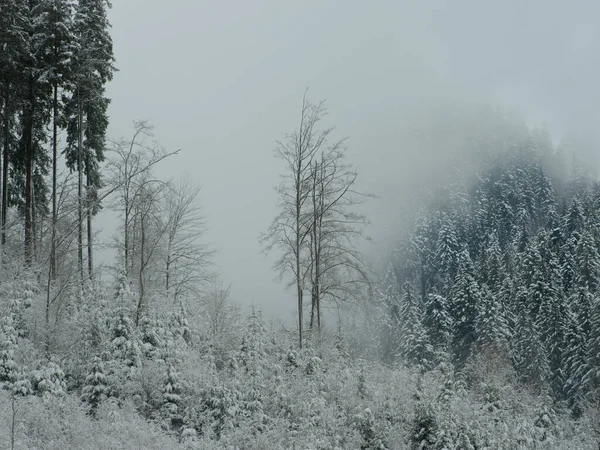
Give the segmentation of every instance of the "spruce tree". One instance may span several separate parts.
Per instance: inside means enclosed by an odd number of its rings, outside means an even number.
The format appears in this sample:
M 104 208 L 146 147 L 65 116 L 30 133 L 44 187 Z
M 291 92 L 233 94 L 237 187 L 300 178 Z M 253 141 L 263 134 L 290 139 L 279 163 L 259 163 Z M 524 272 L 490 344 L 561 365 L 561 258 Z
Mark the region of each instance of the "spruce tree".
M 83 216 L 87 216 L 88 272 L 88 276 L 92 276 L 93 264 L 92 241 L 92 216 L 99 210 L 97 191 L 101 186 L 99 164 L 104 158 L 105 137 L 108 124 L 107 110 L 110 101 L 105 95 L 105 86 L 113 77 L 114 66 L 113 43 L 109 32 L 110 26 L 106 12 L 111 5 L 107 0 L 79 0 L 75 11 L 74 22 L 74 32 L 76 39 L 76 49 L 73 56 L 73 73 L 74 87 L 67 102 L 67 111 L 69 118 L 67 129 L 67 140 L 68 146 L 65 151 L 67 166 L 78 173 L 78 259 L 82 278 L 84 273 L 83 262 Z M 86 192 L 84 197 L 84 175 Z
M 41 75 L 51 87 L 52 131 L 51 145 L 52 149 L 52 189 L 51 193 L 52 201 L 52 236 L 50 261 L 52 278 L 56 276 L 57 186 L 58 134 L 60 128 L 66 128 L 66 118 L 64 114 L 64 108 L 63 95 L 73 88 L 73 69 L 72 65 L 75 49 L 75 39 L 73 23 L 73 5 L 72 1 L 56 0 L 40 0 L 38 18 L 36 27 L 39 33 L 39 39 L 37 44 L 40 48 L 38 62 Z
M 477 310 L 481 302 L 482 297 L 480 288 L 475 278 L 475 271 L 469 254 L 466 249 L 461 252 L 457 276 L 452 290 L 450 311 L 454 326 L 452 343 L 455 359 L 459 367 L 462 366 L 470 354 L 471 348 L 476 339 L 476 333 L 475 326 L 477 314 Z
M 431 365 L 433 358 L 432 348 L 425 330 L 423 326 L 422 311 L 422 305 L 415 293 L 412 284 L 408 282 L 403 285 L 404 292 L 400 306 L 399 316 L 401 321 L 398 338 L 399 344 L 399 348 L 401 355 L 407 362 L 427 368 Z
M 600 285 L 600 256 L 597 249 L 597 245 L 591 232 L 583 231 L 576 250 L 577 274 L 575 282 L 580 288 L 584 288 L 593 293 L 598 292 Z
M 423 321 L 432 345 L 436 351 L 448 352 L 452 334 L 453 324 L 449 309 L 448 300 L 444 297 L 435 293 L 431 293 L 426 297 L 425 310 Z
M 17 347 L 17 341 L 18 335 L 13 323 L 12 315 L 5 315 L 0 321 L 0 387 L 7 389 L 11 387 L 17 380 L 18 376 L 18 368 L 14 358 Z
M 96 417 L 96 412 L 101 402 L 109 396 L 110 390 L 108 385 L 102 360 L 97 356 L 95 356 L 92 362 L 89 373 L 85 380 L 85 384 L 82 390 L 81 400 L 89 405 L 89 412 L 92 417 Z
M 13 166 L 14 174 L 13 179 L 16 203 L 22 211 L 24 219 L 24 227 L 25 261 L 30 264 L 34 255 L 35 225 L 36 215 L 45 214 L 47 207 L 46 200 L 47 190 L 45 179 L 48 169 L 49 158 L 43 146 L 47 139 L 46 127 L 50 120 L 51 102 L 51 86 L 41 62 L 46 51 L 45 43 L 48 30 L 41 26 L 44 13 L 42 0 L 30 0 L 27 7 L 25 26 L 26 44 L 21 55 L 21 70 L 20 83 L 14 86 L 18 93 L 17 103 L 19 108 L 20 135 L 17 150 L 14 154 Z
M 183 423 L 181 407 L 182 397 L 182 386 L 179 380 L 179 374 L 173 365 L 169 363 L 163 390 L 163 403 L 161 409 L 162 415 L 168 422 L 168 427 L 172 429 L 180 429 Z
M 460 253 L 460 249 L 454 225 L 450 218 L 445 214 L 442 219 L 441 227 L 439 231 L 438 239 L 435 251 L 435 263 L 437 270 L 438 276 L 442 281 L 443 285 L 449 288 L 456 275 Z
M 550 377 L 550 369 L 547 356 L 537 326 L 526 311 L 522 311 L 518 314 L 516 326 L 512 343 L 512 355 L 515 366 L 520 379 L 525 383 L 536 387 L 541 391 L 545 391 Z
M 510 338 L 510 331 L 505 312 L 504 306 L 485 285 L 482 287 L 481 300 L 477 306 L 477 316 L 475 325 L 477 345 L 479 349 L 495 351 L 502 350 L 507 350 L 508 342 Z
M 0 212 L 0 246 L 4 247 L 6 243 L 6 225 L 9 202 L 13 196 L 9 191 L 15 188 L 14 183 L 9 183 L 9 177 L 12 177 L 9 167 L 14 167 L 15 157 L 18 138 L 18 121 L 17 116 L 20 106 L 20 96 L 23 92 L 22 87 L 25 56 L 28 52 L 29 42 L 27 30 L 28 24 L 28 6 L 26 2 L 15 0 L 0 0 L 0 59 L 0 110 L 2 122 L 0 128 L 2 156 L 0 162 L 1 169 L 0 173 L 2 181 L 0 188 L 1 193 Z

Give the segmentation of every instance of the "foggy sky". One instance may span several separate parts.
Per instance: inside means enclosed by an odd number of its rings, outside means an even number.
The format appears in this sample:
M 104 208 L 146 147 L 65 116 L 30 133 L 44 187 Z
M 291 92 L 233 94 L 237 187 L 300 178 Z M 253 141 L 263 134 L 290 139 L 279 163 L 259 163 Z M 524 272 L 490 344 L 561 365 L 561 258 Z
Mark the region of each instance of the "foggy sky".
M 348 136 L 349 158 L 358 168 L 360 187 L 380 196 L 367 207 L 372 222 L 371 235 L 382 240 L 393 231 L 394 211 L 411 179 L 428 176 L 427 166 L 408 138 L 413 118 L 441 108 L 450 115 L 454 105 L 481 102 L 497 103 L 520 109 L 531 124 L 545 123 L 555 136 L 569 130 L 593 131 L 599 122 L 600 44 L 597 23 L 600 12 L 599 2 L 527 1 L 305 1 L 301 2 L 267 1 L 208 2 L 195 0 L 117 0 L 110 13 L 118 71 L 108 88 L 111 137 L 129 136 L 133 119 L 147 119 L 155 125 L 156 139 L 168 149 L 182 148 L 182 153 L 166 162 L 158 172 L 165 177 L 186 173 L 203 187 L 199 201 L 212 226 L 206 237 L 219 251 L 215 260 L 225 281 L 233 283 L 233 297 L 237 302 L 261 304 L 268 315 L 294 311 L 293 294 L 274 282 L 270 259 L 260 255 L 257 237 L 273 219 L 276 186 L 281 167 L 273 157 L 274 142 L 295 128 L 305 86 L 313 99 L 327 99 L 329 114 L 326 125 L 336 125 L 336 137 Z M 109 222 L 99 218 L 105 234 L 110 232 Z

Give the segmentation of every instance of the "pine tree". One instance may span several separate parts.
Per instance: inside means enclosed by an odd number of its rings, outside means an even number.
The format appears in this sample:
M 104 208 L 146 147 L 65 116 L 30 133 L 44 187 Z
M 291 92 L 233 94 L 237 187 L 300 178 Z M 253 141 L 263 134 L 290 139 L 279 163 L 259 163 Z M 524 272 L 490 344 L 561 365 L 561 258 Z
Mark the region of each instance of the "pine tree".
M 576 285 L 586 289 L 590 292 L 598 292 L 600 285 L 600 256 L 597 249 L 597 245 L 592 234 L 588 231 L 584 231 L 581 235 L 576 251 L 576 258 L 578 270 L 576 281 Z
M 496 231 L 494 230 L 488 238 L 488 243 L 485 249 L 483 271 L 483 282 L 494 292 L 498 290 L 504 278 L 504 271 L 502 257 L 502 251 L 500 247 Z
M 50 120 L 51 86 L 44 72 L 44 68 L 40 63 L 46 50 L 45 43 L 47 30 L 39 26 L 42 22 L 43 6 L 41 0 L 31 0 L 27 6 L 24 30 L 27 36 L 24 50 L 21 54 L 20 79 L 21 83 L 17 85 L 20 129 L 20 135 L 17 150 L 14 154 L 13 166 L 14 174 L 13 178 L 16 203 L 22 210 L 24 218 L 25 261 L 30 264 L 34 255 L 35 225 L 36 214 L 46 214 L 47 206 L 46 201 L 47 187 L 45 181 L 49 160 L 43 145 L 47 139 L 46 127 Z
M 163 342 L 157 330 L 161 327 L 157 326 L 157 321 L 147 316 L 143 316 L 140 322 L 139 328 L 141 349 L 145 357 L 151 359 L 158 358 L 160 350 L 163 346 Z
M 433 360 L 433 351 L 426 332 L 423 326 L 422 317 L 422 306 L 414 291 L 413 285 L 407 282 L 404 286 L 404 293 L 400 307 L 399 317 L 401 319 L 398 339 L 401 356 L 410 363 L 419 365 L 427 369 L 431 364 Z
M 584 381 L 592 381 L 585 376 L 589 373 L 588 361 L 586 352 L 587 340 L 584 332 L 578 322 L 577 315 L 572 313 L 569 318 L 567 334 L 567 346 L 564 357 L 565 363 L 565 389 L 567 402 L 575 417 L 579 417 L 583 412 L 585 408 L 585 398 L 587 394 L 587 387 Z
M 125 370 L 125 376 L 128 377 L 133 373 L 134 369 L 140 365 L 141 361 L 141 353 L 138 344 L 133 335 L 133 322 L 123 307 L 117 311 L 117 315 L 114 320 L 111 332 L 112 336 L 110 346 L 110 350 L 113 358 L 116 363 L 121 365 L 120 368 Z
M 526 311 L 521 311 L 518 316 L 513 340 L 512 341 L 512 355 L 515 367 L 520 378 L 523 382 L 536 387 L 542 391 L 546 388 L 550 375 L 550 370 L 547 357 L 539 332 L 535 323 Z
M 392 360 L 399 352 L 397 337 L 401 323 L 400 312 L 400 296 L 396 277 L 393 266 L 389 262 L 380 293 L 381 300 L 385 309 L 386 325 L 383 329 L 382 338 L 384 341 L 384 357 L 388 360 Z
M 97 356 L 95 356 L 90 367 L 90 371 L 85 380 L 85 384 L 82 390 L 81 400 L 89 405 L 90 410 L 89 411 L 91 416 L 95 417 L 97 409 L 101 402 L 108 397 L 110 393 L 110 389 L 108 385 L 102 360 Z
M 17 380 L 18 376 L 18 367 L 15 361 L 15 351 L 17 347 L 17 341 L 18 335 L 16 330 L 13 325 L 12 315 L 5 315 L 0 321 L 0 387 L 7 389 L 11 387 Z
M 586 352 L 586 362 L 585 366 L 587 370 L 582 379 L 582 383 L 592 392 L 594 392 L 596 399 L 598 396 L 598 388 L 600 388 L 600 299 L 595 298 L 591 307 L 590 328 L 590 334 L 588 338 Z
M 17 143 L 17 115 L 22 87 L 24 58 L 28 51 L 29 41 L 27 37 L 28 15 L 27 2 L 15 0 L 0 0 L 0 49 L 0 96 L 2 103 L 0 107 L 2 122 L 0 132 L 2 153 L 0 174 L 2 181 L 0 188 L 1 193 L 0 222 L 0 246 L 4 247 L 6 243 L 6 225 L 9 202 L 13 196 L 9 191 L 12 186 L 9 185 L 9 177 L 11 173 L 8 166 L 14 166 Z
M 67 391 L 64 372 L 56 360 L 52 359 L 48 363 L 40 365 L 32 374 L 34 392 L 43 397 L 52 396 L 56 397 L 65 395 Z
M 39 6 L 39 17 L 36 22 L 39 35 L 37 44 L 40 48 L 38 60 L 40 75 L 51 87 L 52 133 L 52 236 L 50 261 L 52 278 L 56 276 L 57 187 L 58 133 L 59 128 L 65 128 L 66 122 L 64 111 L 63 93 L 72 90 L 72 64 L 75 47 L 75 39 L 73 23 L 73 2 L 64 0 L 41 0 Z
M 575 239 L 576 243 L 578 242 L 578 238 L 584 230 L 585 221 L 582 210 L 580 202 L 578 198 L 574 198 L 564 218 L 563 227 L 564 233 L 567 239 L 571 238 Z
M 477 308 L 477 316 L 475 325 L 477 345 L 481 350 L 490 349 L 497 351 L 501 349 L 506 350 L 510 336 L 510 329 L 506 318 L 504 306 L 499 299 L 496 299 L 491 291 L 484 285 L 482 291 L 481 300 Z
M 435 350 L 445 352 L 449 350 L 453 326 L 452 319 L 449 312 L 449 307 L 447 299 L 440 295 L 435 293 L 431 293 L 426 297 L 425 312 L 423 322 L 431 343 Z
M 460 368 L 469 356 L 471 348 L 476 339 L 476 333 L 475 326 L 478 308 L 482 297 L 480 288 L 475 278 L 475 271 L 467 250 L 462 250 L 457 276 L 452 290 L 450 312 L 454 326 L 453 333 L 453 350 L 457 364 Z
M 176 311 L 172 313 L 169 323 L 169 328 L 172 335 L 177 339 L 183 340 L 186 344 L 190 344 L 191 340 L 191 331 L 189 327 L 189 323 L 187 319 L 187 312 L 182 302 L 179 307 Z
M 163 417 L 167 420 L 169 428 L 174 429 L 179 429 L 183 424 L 181 407 L 182 397 L 182 386 L 179 380 L 179 374 L 173 365 L 169 363 L 163 390 L 163 403 L 161 409 Z
M 77 45 L 73 58 L 73 70 L 74 88 L 67 102 L 67 111 L 69 118 L 67 129 L 67 140 L 68 146 L 65 151 L 67 166 L 78 173 L 78 258 L 82 279 L 84 274 L 83 261 L 83 229 L 84 203 L 87 220 L 88 276 L 92 276 L 93 265 L 92 242 L 92 217 L 99 209 L 97 191 L 101 186 L 101 180 L 98 163 L 104 160 L 105 137 L 108 124 L 107 109 L 110 101 L 105 95 L 105 86 L 113 77 L 114 66 L 113 43 L 109 32 L 110 26 L 107 15 L 110 4 L 107 0 L 79 0 L 75 12 L 73 27 Z M 83 183 L 84 175 L 86 187 L 85 202 Z
M 442 222 L 435 251 L 435 262 L 438 274 L 441 279 L 443 284 L 449 288 L 456 275 L 460 253 L 460 249 L 454 225 L 449 217 L 444 214 Z
M 568 332 L 569 312 L 562 289 L 561 273 L 557 258 L 550 254 L 547 264 L 547 273 L 549 290 L 542 300 L 536 321 L 536 326 L 539 331 L 548 359 L 549 368 L 551 373 L 550 379 L 552 388 L 556 398 L 564 398 L 565 392 L 564 388 L 566 381 L 565 352 L 568 346 L 567 336 Z

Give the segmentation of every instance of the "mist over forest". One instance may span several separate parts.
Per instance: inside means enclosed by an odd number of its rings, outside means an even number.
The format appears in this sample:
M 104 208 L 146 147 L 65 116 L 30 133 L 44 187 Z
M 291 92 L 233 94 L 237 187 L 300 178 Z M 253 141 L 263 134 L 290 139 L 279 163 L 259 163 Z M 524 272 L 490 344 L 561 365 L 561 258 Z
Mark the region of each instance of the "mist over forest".
M 15 449 L 438 449 L 593 449 L 600 444 L 600 197 L 596 87 L 600 65 L 595 2 L 566 6 L 559 2 L 447 3 L 392 2 L 294 5 L 260 0 L 228 7 L 189 0 L 171 4 L 134 0 L 112 4 L 105 0 L 0 0 L 0 448 Z

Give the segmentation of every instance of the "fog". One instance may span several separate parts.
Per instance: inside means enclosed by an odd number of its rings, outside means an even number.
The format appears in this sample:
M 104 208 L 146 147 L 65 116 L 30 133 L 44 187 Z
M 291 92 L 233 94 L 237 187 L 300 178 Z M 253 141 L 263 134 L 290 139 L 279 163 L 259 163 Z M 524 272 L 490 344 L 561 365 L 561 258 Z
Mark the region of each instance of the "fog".
M 348 155 L 359 171 L 359 187 L 379 196 L 365 207 L 372 223 L 370 231 L 376 242 L 387 244 L 394 234 L 401 203 L 413 193 L 411 186 L 436 177 L 460 139 L 453 140 L 453 125 L 479 104 L 498 104 L 520 111 L 531 125 L 545 124 L 557 140 L 566 132 L 577 131 L 595 140 L 595 125 L 599 122 L 597 81 L 600 77 L 600 44 L 596 20 L 600 12 L 598 2 L 520 1 L 484 2 L 478 1 L 278 2 L 274 1 L 232 2 L 131 0 L 114 2 L 110 15 L 118 71 L 108 87 L 111 138 L 130 135 L 132 120 L 147 119 L 155 126 L 156 139 L 169 150 L 182 149 L 180 154 L 167 160 L 158 171 L 163 177 L 188 175 L 202 186 L 200 201 L 211 227 L 205 238 L 219 250 L 215 259 L 223 279 L 233 284 L 233 300 L 261 305 L 268 315 L 290 316 L 295 305 L 292 293 L 273 280 L 272 257 L 261 256 L 257 236 L 268 226 L 275 213 L 275 191 L 281 166 L 273 157 L 275 142 L 297 126 L 302 95 L 307 86 L 313 99 L 327 99 L 329 115 L 325 123 L 336 127 L 335 137 L 348 136 Z M 104 213 L 97 221 L 104 235 L 112 233 L 110 214 Z M 426 146 L 418 144 L 424 134 L 429 140 Z

